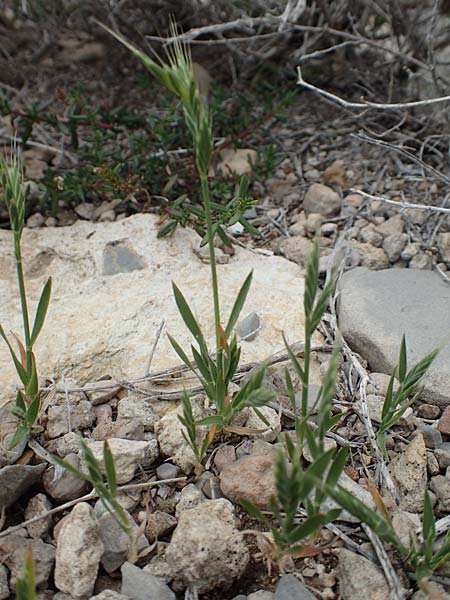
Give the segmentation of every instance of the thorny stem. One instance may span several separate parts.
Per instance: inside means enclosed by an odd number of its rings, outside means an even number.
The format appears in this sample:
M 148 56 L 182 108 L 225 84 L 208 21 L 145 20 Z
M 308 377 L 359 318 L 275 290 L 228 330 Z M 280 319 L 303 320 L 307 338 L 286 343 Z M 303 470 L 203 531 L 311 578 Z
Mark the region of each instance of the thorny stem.
M 31 373 L 32 366 L 31 355 L 32 350 L 31 345 L 31 338 L 29 320 L 27 301 L 26 296 L 25 283 L 22 262 L 22 257 L 20 243 L 20 234 L 15 233 L 14 237 L 15 255 L 17 273 L 22 310 L 26 351 L 26 363 L 27 372 Z

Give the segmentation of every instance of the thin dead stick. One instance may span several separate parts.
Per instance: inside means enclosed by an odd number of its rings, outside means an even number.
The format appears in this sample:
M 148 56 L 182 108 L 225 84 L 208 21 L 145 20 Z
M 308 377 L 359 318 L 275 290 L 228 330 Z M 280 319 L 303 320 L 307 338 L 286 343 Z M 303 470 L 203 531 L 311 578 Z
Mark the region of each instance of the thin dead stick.
M 413 209 L 417 209 L 426 211 L 446 214 L 450 214 L 450 208 L 438 207 L 427 205 L 409 203 L 402 201 L 396 201 L 380 196 L 376 196 L 354 188 L 350 188 L 349 191 L 352 193 L 357 194 L 370 201 L 378 201 L 394 206 L 398 208 Z
M 373 138 L 361 133 L 351 133 L 350 136 L 374 145 L 385 147 L 400 153 L 407 157 L 423 168 L 431 173 L 448 185 L 450 185 L 450 178 L 422 160 L 422 159 L 416 156 L 405 148 L 388 142 Z
M 157 346 L 163 329 L 164 327 L 165 322 L 163 319 L 160 324 L 156 333 L 155 340 L 150 353 L 145 374 L 147 377 L 150 373 L 151 366 L 155 352 Z
M 179 365 L 142 377 L 126 380 L 118 381 L 116 380 L 101 382 L 66 389 L 68 393 L 81 393 L 105 391 L 133 386 L 137 383 L 150 382 L 158 383 L 162 381 L 166 382 L 169 376 L 179 374 L 189 371 L 187 365 Z M 289 356 L 286 352 L 280 351 L 271 356 L 267 361 L 262 361 L 269 366 L 288 360 Z M 239 379 L 246 373 L 262 363 L 260 362 L 252 362 L 242 366 L 238 370 L 235 377 Z M 51 385 L 39 388 L 43 392 L 55 391 L 59 393 L 65 393 L 64 387 Z M 302 356 L 303 349 L 302 347 L 303 341 L 301 340 L 290 345 L 298 356 Z M 331 352 L 332 346 L 325 344 L 313 346 L 312 351 Z M 137 388 L 137 391 L 145 392 L 150 397 L 160 397 L 151 391 Z M 172 377 L 169 381 L 176 383 L 176 379 Z M 169 392 L 168 399 L 172 398 Z
M 5 537 L 44 518 L 48 517 L 63 511 L 81 502 L 83 502 L 98 498 L 98 494 L 94 491 L 81 497 L 67 502 L 44 513 L 36 516 L 23 522 L 20 524 L 10 527 L 4 531 L 0 532 L 0 538 Z M 186 481 L 187 477 L 180 477 L 178 478 L 174 478 L 136 484 L 130 484 L 118 487 L 117 492 L 124 492 L 135 491 L 164 484 L 176 483 Z
M 350 102 L 334 94 L 305 81 L 302 75 L 301 68 L 297 67 L 298 78 L 297 85 L 313 91 L 339 105 L 345 108 L 350 109 L 366 110 L 370 108 L 381 110 L 398 110 L 422 107 L 445 102 L 450 102 L 450 96 L 446 96 L 424 100 L 408 102 L 406 103 L 375 103 L 367 101 L 358 103 L 354 102 Z
M 360 411 L 355 406 L 354 410 L 364 425 L 375 457 L 377 461 L 378 478 L 381 478 L 385 483 L 394 500 L 398 502 L 398 495 L 397 490 L 389 472 L 387 466 L 384 456 L 378 444 L 368 409 L 366 389 L 369 381 L 369 377 L 366 370 L 351 350 L 343 336 L 339 328 L 337 318 L 336 307 L 338 292 L 335 291 L 330 301 L 330 324 L 342 350 L 349 360 L 359 377 Z M 336 290 L 339 278 L 342 274 L 344 261 L 342 261 L 338 274 L 336 282 Z M 331 276 L 331 272 L 327 272 L 327 278 Z
M 393 567 L 381 541 L 378 537 L 367 525 L 363 523 L 362 527 L 371 542 L 383 571 L 391 592 L 390 596 L 390 600 L 404 600 L 407 596 L 407 592 L 403 587 L 398 576 Z

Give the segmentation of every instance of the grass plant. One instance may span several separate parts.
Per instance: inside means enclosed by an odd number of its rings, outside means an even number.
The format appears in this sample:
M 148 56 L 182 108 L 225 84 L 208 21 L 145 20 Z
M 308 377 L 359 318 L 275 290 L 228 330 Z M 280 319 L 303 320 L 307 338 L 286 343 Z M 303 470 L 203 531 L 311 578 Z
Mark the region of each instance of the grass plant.
M 17 578 L 16 585 L 16 600 L 35 600 L 36 596 L 35 575 L 34 563 L 31 548 L 29 548 L 26 553 L 25 560 L 20 573 Z
M 24 389 L 17 392 L 14 414 L 18 417 L 19 423 L 10 445 L 15 446 L 30 434 L 37 432 L 36 423 L 39 415 L 40 405 L 40 394 L 36 361 L 33 348 L 44 325 L 50 299 L 52 282 L 50 277 L 43 288 L 34 319 L 33 327 L 31 329 L 23 266 L 21 247 L 21 241 L 24 225 L 26 193 L 21 165 L 15 149 L 12 150 L 10 164 L 0 152 L 0 182 L 4 201 L 8 210 L 13 236 L 16 268 L 22 314 L 24 342 L 13 332 L 12 336 L 18 347 L 19 353 L 15 351 L 12 342 L 0 324 L 0 334 L 7 345 L 17 373 Z
M 257 407 L 265 404 L 273 397 L 273 393 L 261 387 L 265 368 L 256 373 L 232 399 L 229 393 L 229 385 L 238 367 L 241 351 L 233 330 L 245 302 L 251 284 L 252 272 L 247 276 L 236 298 L 226 325 L 222 326 L 219 285 L 215 254 L 215 240 L 217 235 L 223 242 L 228 241 L 223 227 L 225 222 L 214 221 L 209 176 L 214 144 L 211 113 L 206 99 L 201 95 L 194 75 L 191 58 L 187 49 L 180 42 L 171 46 L 167 53 L 167 62 L 153 59 L 135 47 L 122 36 L 104 27 L 138 58 L 151 74 L 180 100 L 186 126 L 191 138 L 200 185 L 200 193 L 206 232 L 202 243 L 208 245 L 215 330 L 215 353 L 210 351 L 204 334 L 181 290 L 173 283 L 173 290 L 176 303 L 185 324 L 195 339 L 195 344 L 191 345 L 192 360 L 172 336 L 170 340 L 178 356 L 198 378 L 206 394 L 216 409 L 216 415 L 198 421 L 194 419 L 190 399 L 185 391 L 183 399 L 183 415 L 180 419 L 185 429 L 185 439 L 191 447 L 199 464 L 203 460 L 208 446 L 217 432 L 230 424 L 236 413 L 248 406 Z M 242 219 L 241 213 L 230 206 L 227 215 L 227 224 Z M 208 434 L 199 445 L 197 427 L 209 427 Z M 246 181 L 242 180 L 239 197 L 246 193 Z

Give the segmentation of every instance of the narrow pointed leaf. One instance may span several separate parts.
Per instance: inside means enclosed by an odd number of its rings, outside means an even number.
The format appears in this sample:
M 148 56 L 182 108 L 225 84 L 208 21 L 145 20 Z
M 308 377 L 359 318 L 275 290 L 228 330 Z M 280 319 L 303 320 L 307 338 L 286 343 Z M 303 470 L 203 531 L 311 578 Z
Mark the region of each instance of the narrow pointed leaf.
M 186 325 L 190 331 L 198 341 L 203 340 L 203 335 L 201 330 L 184 296 L 174 283 L 172 284 L 176 303 L 182 317 Z
M 114 461 L 109 445 L 107 441 L 104 442 L 103 453 L 104 461 L 106 477 L 108 484 L 110 492 L 114 497 L 117 492 L 117 485 L 115 465 Z
M 51 293 L 52 284 L 52 280 L 53 279 L 49 278 L 46 283 L 42 291 L 41 295 L 37 309 L 35 319 L 31 336 L 31 346 L 33 346 L 37 339 L 41 331 L 44 324 L 49 304 Z
M 225 329 L 225 333 L 228 339 L 230 336 L 242 310 L 244 304 L 246 300 L 251 284 L 253 275 L 253 271 L 251 271 L 245 280 L 237 296 L 234 304 L 227 324 Z

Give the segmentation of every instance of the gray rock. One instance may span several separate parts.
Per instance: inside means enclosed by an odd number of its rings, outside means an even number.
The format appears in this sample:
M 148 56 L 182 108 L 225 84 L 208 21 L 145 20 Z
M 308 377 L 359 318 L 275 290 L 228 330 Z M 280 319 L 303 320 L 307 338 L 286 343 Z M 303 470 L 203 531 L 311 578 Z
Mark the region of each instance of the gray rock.
M 8 573 L 6 568 L 4 565 L 0 565 L 0 600 L 7 600 L 10 596 L 10 592 L 8 582 Z
M 430 449 L 434 449 L 438 447 L 442 444 L 442 436 L 441 432 L 437 429 L 433 427 L 426 425 L 416 427 L 417 431 L 421 433 L 423 436 L 426 447 Z
M 436 273 L 406 269 L 398 270 L 392 269 L 375 273 L 363 268 L 358 268 L 344 274 L 340 286 L 341 292 L 338 311 L 340 329 L 351 348 L 368 360 L 371 369 L 390 374 L 397 364 L 402 334 L 406 334 L 409 365 L 413 364 L 427 353 L 445 342 L 446 332 L 450 330 L 450 288 Z M 424 388 L 421 398 L 430 403 L 445 406 L 450 403 L 450 346 L 446 345 L 431 366 L 424 380 Z
M 369 590 L 370 592 L 370 600 L 385 600 L 390 597 L 390 592 L 389 587 L 380 569 L 374 565 L 371 561 L 342 547 L 338 552 L 339 562 L 338 570 L 339 574 L 339 588 L 341 600 L 367 600 Z
M 189 484 L 183 488 L 178 502 L 176 508 L 176 515 L 178 519 L 180 515 L 184 510 L 193 508 L 197 506 L 202 502 L 206 500 L 206 498 L 202 491 L 193 484 Z
M 73 432 L 69 432 L 64 435 L 56 440 L 56 451 L 58 455 L 63 458 L 70 454 L 77 454 L 80 449 L 80 443 L 81 441 L 79 433 Z
M 142 421 L 145 431 L 153 431 L 155 423 L 159 420 L 159 416 L 154 413 L 150 404 L 142 397 L 129 396 L 120 400 L 117 407 L 117 419 L 138 419 Z
M 30 465 L 19 465 L 9 465 L 0 469 L 0 508 L 7 508 L 15 502 L 33 485 L 40 481 L 42 474 L 45 469 L 45 464 L 38 465 L 34 466 Z
M 259 590 L 255 592 L 248 595 L 248 600 L 274 600 L 275 596 L 273 592 L 268 591 L 264 590 Z
M 167 479 L 171 479 L 175 478 L 179 475 L 180 471 L 179 466 L 171 463 L 165 462 L 156 468 L 156 474 L 158 478 L 162 480 Z
M 123 595 L 113 590 L 104 590 L 99 594 L 91 597 L 90 600 L 130 600 L 130 597 L 128 596 Z
M 56 406 L 51 406 L 48 410 L 47 434 L 50 439 L 59 437 L 69 432 L 68 406 Z M 89 428 L 94 423 L 95 415 L 93 407 L 90 401 L 84 400 L 70 406 L 70 424 L 73 430 Z
M 74 474 L 67 470 L 58 471 L 55 477 L 55 468 L 52 464 L 46 471 L 43 476 L 43 482 L 44 488 L 48 495 L 57 500 L 63 502 L 75 499 L 85 494 L 89 490 L 90 486 L 86 481 L 78 477 Z M 80 457 L 76 454 L 70 454 L 65 457 L 65 461 L 77 469 L 81 468 Z
M 311 213 L 317 213 L 327 217 L 335 216 L 340 212 L 342 205 L 342 199 L 339 194 L 329 187 L 319 183 L 312 184 L 305 195 L 303 203 L 303 209 L 307 215 Z
M 372 270 L 380 270 L 387 269 L 390 265 L 388 257 L 383 248 L 378 248 L 366 243 L 354 241 L 352 245 L 354 246 L 361 256 L 361 263 L 363 267 L 366 267 Z
M 370 244 L 375 247 L 380 247 L 383 242 L 383 238 L 382 234 L 375 230 L 374 225 L 368 225 L 360 230 L 358 237 L 358 241 L 364 242 Z
M 408 240 L 408 235 L 404 233 L 393 233 L 385 238 L 383 244 L 383 248 L 387 255 L 391 263 L 396 262 L 401 256 L 402 252 L 405 247 Z
M 249 552 L 241 534 L 235 527 L 234 507 L 227 499 L 206 500 L 196 508 L 185 510 L 181 513 L 178 525 L 173 534 L 165 556 L 173 577 L 176 582 L 184 587 L 195 586 L 198 592 L 202 593 L 218 587 L 228 586 L 243 574 L 249 561 Z
M 21 456 L 27 444 L 27 438 L 12 448 L 10 448 L 11 443 L 18 424 L 18 418 L 14 416 L 11 412 L 15 405 L 13 402 L 8 402 L 0 407 L 0 467 L 8 465 L 13 465 Z
M 40 493 L 30 499 L 25 512 L 25 521 L 39 515 L 45 514 L 53 507 L 50 501 L 44 494 Z M 52 516 L 48 516 L 38 521 L 27 526 L 28 535 L 33 538 L 42 538 L 47 534 L 52 524 Z
M 442 260 L 450 267 L 450 232 L 446 232 L 444 233 L 440 233 L 438 237 L 438 248 L 440 252 Z
M 77 597 L 88 595 L 92 595 L 102 554 L 104 549 L 100 537 L 98 524 L 91 507 L 83 502 L 76 505 L 70 514 L 65 520 L 59 532 L 57 544 L 55 572 L 55 584 L 59 590 Z
M 431 270 L 433 266 L 433 260 L 430 255 L 423 252 L 419 252 L 412 258 L 408 265 L 410 269 L 423 270 Z
M 277 600 L 316 600 L 316 598 L 312 592 L 306 587 L 307 586 L 294 576 L 295 575 L 283 575 L 279 581 L 276 587 L 274 599 Z
M 119 243 L 112 242 L 107 244 L 103 253 L 103 275 L 115 275 L 119 273 L 126 273 L 137 270 L 143 270 L 146 266 L 146 262 L 133 249 Z
M 444 469 L 450 466 L 450 442 L 443 442 L 440 446 L 433 451 L 435 456 L 438 461 L 440 468 Z
M 420 252 L 420 244 L 416 243 L 410 243 L 406 245 L 401 254 L 401 258 L 404 260 L 409 261 Z
M 250 341 L 254 339 L 258 333 L 261 327 L 261 323 L 259 315 L 255 312 L 251 312 L 238 323 L 236 330 L 237 334 L 239 338 L 245 341 Z
M 431 490 L 435 493 L 438 501 L 438 507 L 437 505 L 438 512 L 442 515 L 446 514 L 450 512 L 450 477 L 439 475 L 437 475 L 431 478 L 430 486 Z
M 376 227 L 376 230 L 383 235 L 384 239 L 385 238 L 395 233 L 403 233 L 404 227 L 404 220 L 402 216 L 397 214 L 385 221 Z
M 130 549 L 130 540 L 117 521 L 111 513 L 105 512 L 98 520 L 99 533 L 104 549 L 101 559 L 101 564 L 107 573 L 112 573 L 118 569 L 127 560 Z M 140 535 L 137 544 L 138 553 L 149 546 L 148 541 L 144 535 Z M 125 512 L 135 534 L 137 531 L 138 527 L 132 516 L 126 510 Z
M 161 579 L 154 576 L 136 566 L 126 561 L 121 567 L 122 581 L 121 593 L 133 600 L 175 600 L 175 595 L 171 590 Z
M 20 573 L 22 569 L 28 549 L 31 548 L 35 569 L 35 582 L 37 587 L 41 588 L 46 586 L 55 561 L 55 548 L 39 539 L 27 539 L 19 535 L 9 535 L 2 539 L 0 545 L 0 563 L 4 563 L 11 573 L 10 586 L 15 587 L 17 577 Z
M 147 515 L 146 522 L 145 532 L 149 540 L 152 541 L 166 534 L 176 527 L 177 523 L 177 519 L 168 513 L 157 510 Z

